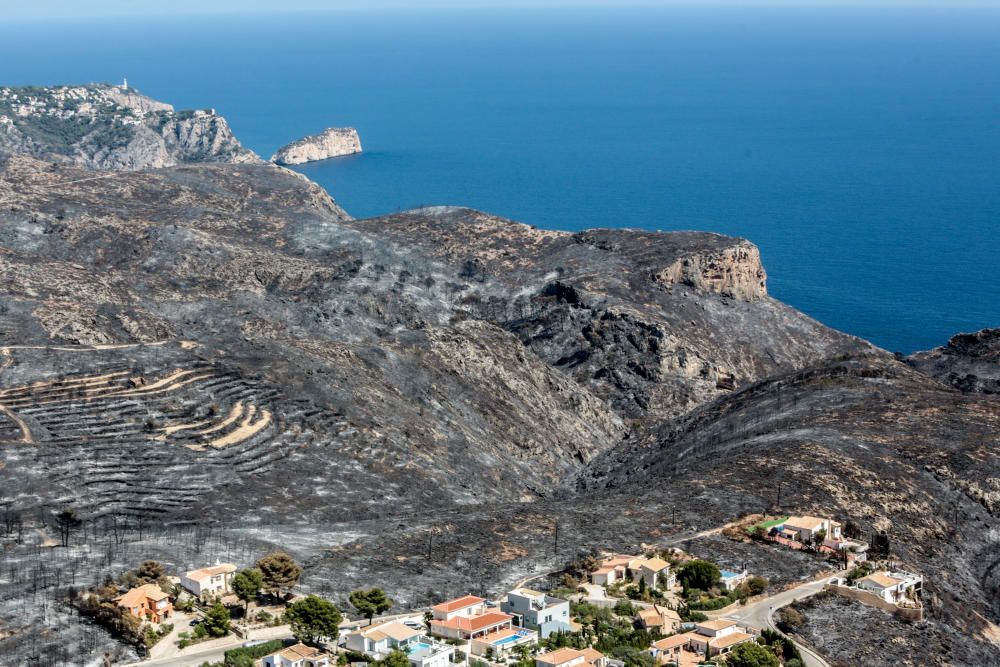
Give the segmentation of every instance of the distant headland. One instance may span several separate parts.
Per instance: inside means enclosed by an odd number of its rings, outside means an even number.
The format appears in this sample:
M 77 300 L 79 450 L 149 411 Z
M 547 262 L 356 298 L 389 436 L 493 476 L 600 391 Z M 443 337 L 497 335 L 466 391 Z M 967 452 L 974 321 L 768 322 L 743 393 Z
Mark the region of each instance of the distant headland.
M 362 149 L 359 135 L 355 128 L 329 128 L 318 134 L 304 137 L 281 148 L 271 157 L 271 161 L 280 165 L 294 165 L 360 153 Z

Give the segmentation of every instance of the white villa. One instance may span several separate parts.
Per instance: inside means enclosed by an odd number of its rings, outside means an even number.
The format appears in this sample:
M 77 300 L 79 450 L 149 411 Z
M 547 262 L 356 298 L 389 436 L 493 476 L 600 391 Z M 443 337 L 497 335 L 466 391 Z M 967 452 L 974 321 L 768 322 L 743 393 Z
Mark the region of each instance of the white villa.
M 432 607 L 431 633 L 435 636 L 466 641 L 482 638 L 513 627 L 513 616 L 487 607 L 485 599 L 469 595 L 436 605 Z
M 782 537 L 804 543 L 809 543 L 818 532 L 823 531 L 827 540 L 841 540 L 841 524 L 830 519 L 808 516 L 791 516 L 780 525 L 776 527 Z
M 234 564 L 216 562 L 216 565 L 187 572 L 180 577 L 180 583 L 187 590 L 200 599 L 205 599 L 211 596 L 222 596 L 231 593 L 231 583 L 233 575 L 237 568 Z
M 720 583 L 726 590 L 731 591 L 735 590 L 740 584 L 747 580 L 748 576 L 748 572 L 745 568 L 739 571 L 722 569 L 720 572 Z
M 922 589 L 922 576 L 903 571 L 879 571 L 859 579 L 856 583 L 857 587 L 873 593 L 889 603 L 898 604 L 909 599 L 916 600 Z
M 754 635 L 739 627 L 736 621 L 729 619 L 716 619 L 698 623 L 693 631 L 667 637 L 653 643 L 648 651 L 658 665 L 674 661 L 680 661 L 682 652 L 686 651 L 699 657 L 704 656 L 707 648 L 712 656 L 725 655 L 738 645 L 754 640 Z
M 330 663 L 328 655 L 324 652 L 301 643 L 297 643 L 271 655 L 265 656 L 262 660 L 263 667 L 329 667 Z
M 509 592 L 500 607 L 503 612 L 512 615 L 516 624 L 525 628 L 537 630 L 541 637 L 545 638 L 554 632 L 571 631 L 570 618 L 570 605 L 568 601 L 526 588 L 520 588 Z
M 369 655 L 376 659 L 382 659 L 392 652 L 397 650 L 406 653 L 412 667 L 446 667 L 454 654 L 454 647 L 434 640 L 423 635 L 421 631 L 398 622 L 394 621 L 378 625 L 365 627 L 350 633 L 346 637 L 346 649 Z

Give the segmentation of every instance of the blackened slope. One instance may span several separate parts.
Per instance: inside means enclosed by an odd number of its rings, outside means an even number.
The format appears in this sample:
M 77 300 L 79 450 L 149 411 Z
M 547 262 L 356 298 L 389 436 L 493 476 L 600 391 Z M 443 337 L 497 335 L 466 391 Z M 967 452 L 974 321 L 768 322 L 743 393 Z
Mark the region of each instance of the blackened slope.
M 472 281 L 497 281 L 507 286 L 506 295 L 478 293 L 467 304 L 481 316 L 515 333 L 535 354 L 563 370 L 632 419 L 673 417 L 732 389 L 836 355 L 861 352 L 883 354 L 868 343 L 830 329 L 767 296 L 764 271 L 756 248 L 745 240 L 698 232 L 657 233 L 631 230 L 592 230 L 575 234 L 543 230 L 468 209 L 440 207 L 351 222 L 352 226 L 461 268 L 462 275 Z

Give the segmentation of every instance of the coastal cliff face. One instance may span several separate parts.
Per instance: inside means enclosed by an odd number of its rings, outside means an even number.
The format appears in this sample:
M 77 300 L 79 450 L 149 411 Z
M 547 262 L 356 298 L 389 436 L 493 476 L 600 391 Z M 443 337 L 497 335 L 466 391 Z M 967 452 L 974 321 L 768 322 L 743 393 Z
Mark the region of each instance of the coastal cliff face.
M 656 280 L 666 285 L 682 284 L 688 285 L 702 292 L 719 294 L 746 301 L 755 301 L 766 296 L 766 273 L 761 263 L 759 249 L 751 243 L 744 241 L 719 251 L 702 253 L 677 260 L 662 271 L 653 275 Z
M 293 142 L 279 149 L 271 158 L 272 162 L 282 165 L 294 165 L 336 157 L 356 154 L 362 152 L 361 142 L 357 131 L 353 128 L 328 128 L 319 134 L 308 136 Z
M 255 154 L 242 146 L 232 133 L 226 121 L 212 110 L 175 111 L 171 105 L 156 101 L 133 91 L 106 85 L 0 88 L 0 153 L 23 154 L 56 162 L 95 169 L 134 170 L 164 167 L 187 163 L 243 163 L 260 161 Z

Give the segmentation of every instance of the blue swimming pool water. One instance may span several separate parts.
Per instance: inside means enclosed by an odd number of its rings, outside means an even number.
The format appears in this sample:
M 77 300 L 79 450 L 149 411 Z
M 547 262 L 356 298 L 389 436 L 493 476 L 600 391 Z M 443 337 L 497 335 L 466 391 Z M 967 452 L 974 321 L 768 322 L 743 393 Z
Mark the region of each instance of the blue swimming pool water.
M 428 650 L 432 647 L 430 644 L 423 642 L 418 642 L 409 645 L 408 649 L 408 653 L 413 653 L 422 650 Z
M 503 645 L 511 643 L 516 641 L 520 639 L 520 635 L 512 635 L 493 642 L 494 645 Z

